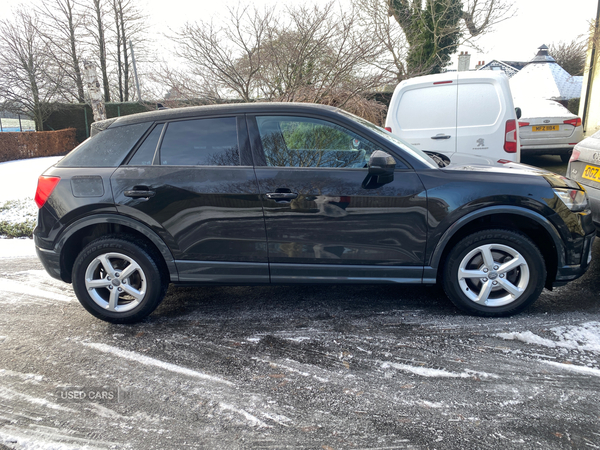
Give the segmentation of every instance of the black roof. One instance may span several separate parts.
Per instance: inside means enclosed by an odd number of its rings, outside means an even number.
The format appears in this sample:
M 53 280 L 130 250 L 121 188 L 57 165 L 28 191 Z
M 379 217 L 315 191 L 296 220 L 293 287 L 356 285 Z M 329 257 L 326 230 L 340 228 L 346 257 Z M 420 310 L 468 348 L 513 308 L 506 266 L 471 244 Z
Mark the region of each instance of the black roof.
M 266 110 L 273 113 L 282 112 L 313 112 L 317 110 L 322 113 L 326 111 L 334 113 L 340 109 L 331 106 L 307 103 L 279 102 L 260 102 L 258 103 L 242 103 L 211 105 L 159 110 L 133 114 L 121 117 L 110 124 L 111 127 L 117 127 L 136 123 L 162 121 L 207 115 L 222 114 L 231 114 L 260 113 Z

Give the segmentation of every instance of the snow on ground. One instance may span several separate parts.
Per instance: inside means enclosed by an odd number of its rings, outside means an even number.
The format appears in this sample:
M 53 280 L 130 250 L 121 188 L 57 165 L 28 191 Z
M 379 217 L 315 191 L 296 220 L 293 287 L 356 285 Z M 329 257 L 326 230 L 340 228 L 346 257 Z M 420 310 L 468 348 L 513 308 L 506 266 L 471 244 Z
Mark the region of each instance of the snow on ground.
M 530 344 L 539 345 L 551 348 L 565 348 L 571 350 L 581 350 L 596 353 L 600 353 L 600 322 L 589 322 L 576 326 L 560 326 L 549 329 L 559 340 L 548 339 L 537 335 L 529 331 L 521 332 L 501 333 L 497 336 L 507 340 L 515 340 Z
M 34 222 L 37 218 L 37 207 L 33 200 L 36 190 L 38 177 L 49 167 L 53 165 L 63 157 L 52 157 L 36 158 L 0 163 L 0 222 L 8 222 L 12 224 L 28 222 Z
M 0 259 L 6 258 L 27 257 L 36 257 L 35 247 L 32 239 L 0 239 Z

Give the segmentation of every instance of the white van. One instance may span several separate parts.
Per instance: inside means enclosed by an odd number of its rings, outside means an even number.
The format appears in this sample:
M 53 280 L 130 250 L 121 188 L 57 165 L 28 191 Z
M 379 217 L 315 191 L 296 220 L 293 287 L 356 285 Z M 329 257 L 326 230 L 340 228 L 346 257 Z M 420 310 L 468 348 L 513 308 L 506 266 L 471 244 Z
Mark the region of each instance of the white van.
M 423 151 L 441 153 L 457 163 L 470 162 L 468 154 L 484 158 L 491 163 L 499 161 L 520 161 L 520 145 L 517 124 L 517 118 L 507 76 L 503 74 L 490 71 L 475 71 L 473 72 L 453 72 L 417 77 L 402 81 L 396 88 L 393 94 L 386 119 L 386 129 L 392 132 Z

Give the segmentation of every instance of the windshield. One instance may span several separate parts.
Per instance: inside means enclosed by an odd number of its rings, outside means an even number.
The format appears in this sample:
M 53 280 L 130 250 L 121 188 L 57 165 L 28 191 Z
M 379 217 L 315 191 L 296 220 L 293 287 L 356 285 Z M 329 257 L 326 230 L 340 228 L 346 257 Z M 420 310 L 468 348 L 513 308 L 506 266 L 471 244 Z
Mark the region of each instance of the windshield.
M 346 111 L 340 110 L 341 113 L 364 126 L 375 132 L 397 147 L 398 147 L 403 151 L 410 153 L 416 158 L 433 168 L 437 168 L 439 167 L 427 154 L 408 143 L 399 137 L 381 127 L 378 126 L 360 117 Z

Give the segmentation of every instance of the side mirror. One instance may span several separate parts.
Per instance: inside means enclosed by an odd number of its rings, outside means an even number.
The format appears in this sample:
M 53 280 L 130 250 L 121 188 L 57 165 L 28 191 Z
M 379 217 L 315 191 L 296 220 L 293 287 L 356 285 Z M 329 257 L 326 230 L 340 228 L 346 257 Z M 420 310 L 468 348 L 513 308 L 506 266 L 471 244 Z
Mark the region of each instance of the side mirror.
M 368 165 L 368 174 L 376 178 L 376 183 L 381 185 L 393 181 L 394 177 L 394 172 L 396 165 L 396 161 L 392 156 L 385 152 L 380 150 L 376 150 L 371 154 Z
M 520 119 L 522 115 L 522 111 L 520 107 L 515 107 L 515 110 L 517 119 Z

